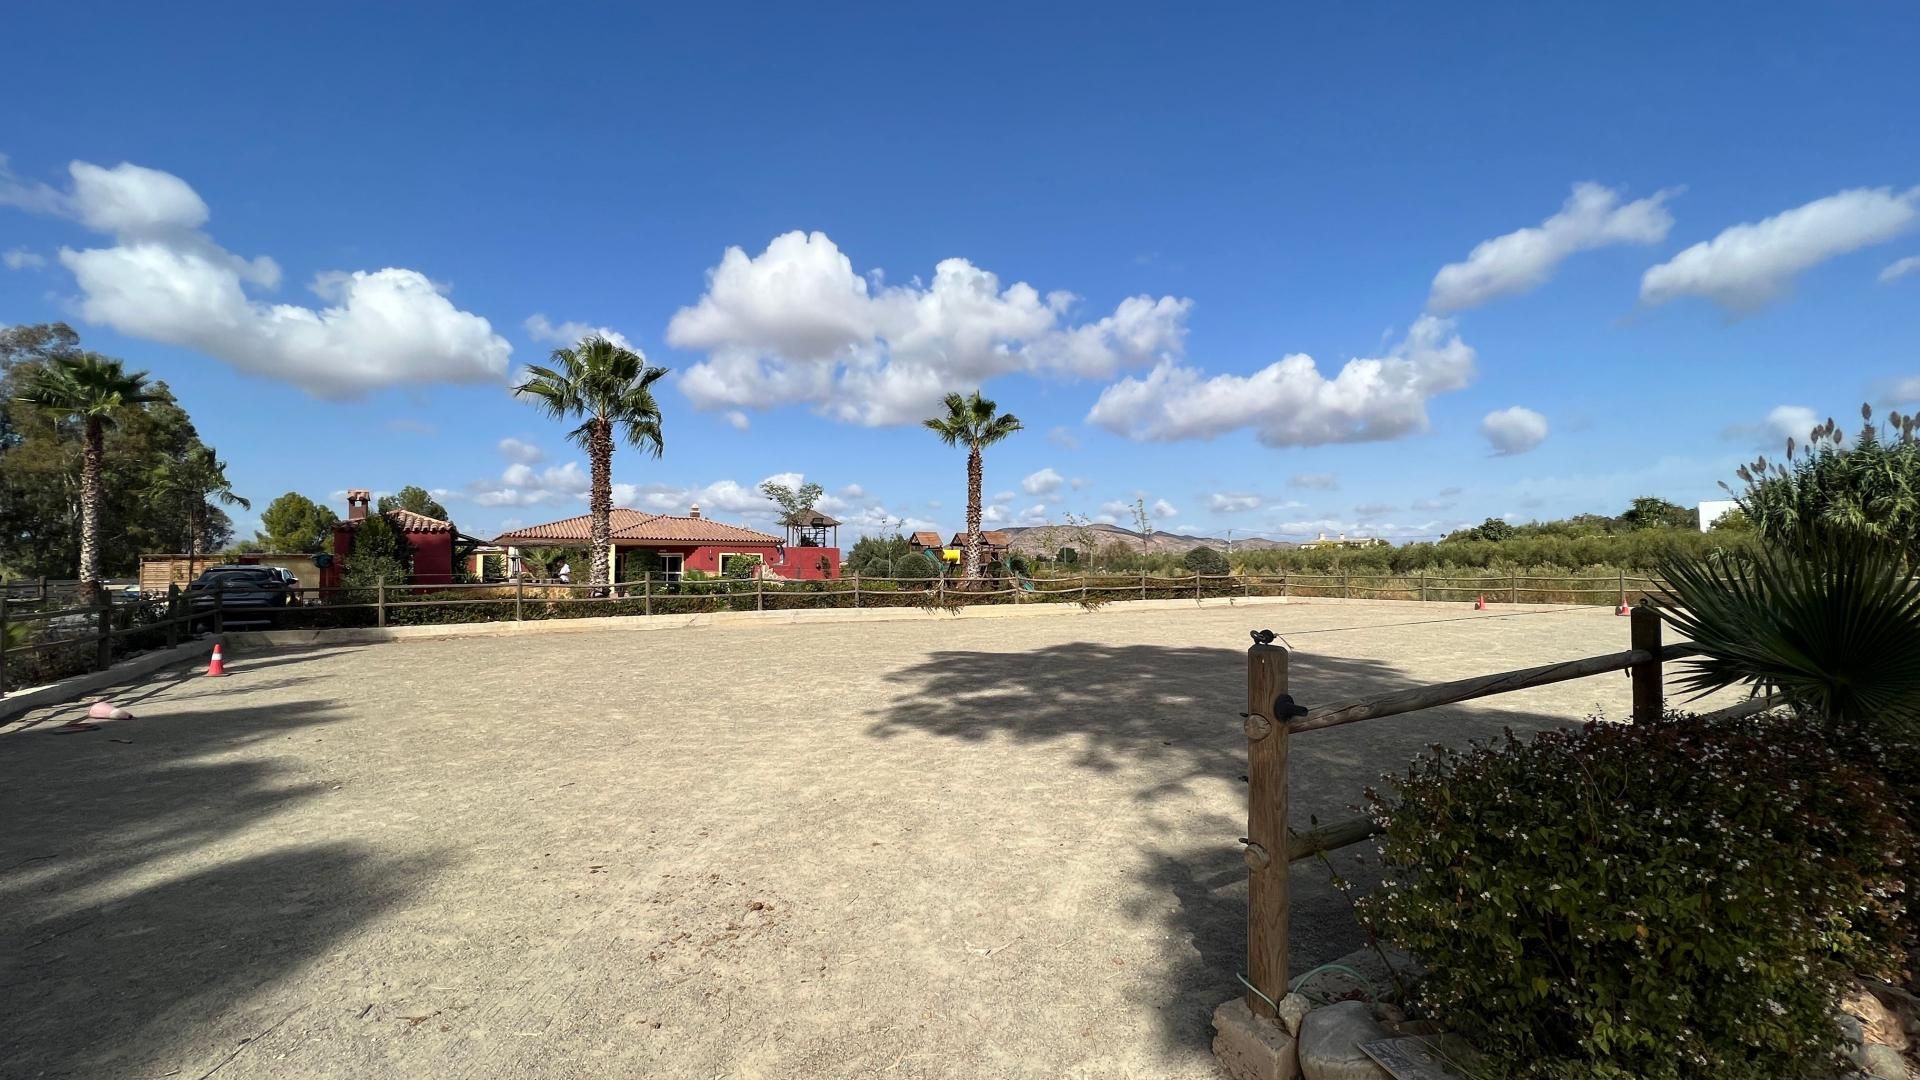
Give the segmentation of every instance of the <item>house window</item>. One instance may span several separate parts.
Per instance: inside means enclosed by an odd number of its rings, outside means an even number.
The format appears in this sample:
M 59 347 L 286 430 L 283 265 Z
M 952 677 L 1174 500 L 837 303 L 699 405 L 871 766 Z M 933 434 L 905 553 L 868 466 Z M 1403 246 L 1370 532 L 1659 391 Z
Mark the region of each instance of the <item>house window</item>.
M 717 557 L 717 564 L 722 575 L 730 577 L 738 576 L 749 577 L 758 575 L 765 563 L 765 556 L 761 553 L 734 553 L 720 552 Z

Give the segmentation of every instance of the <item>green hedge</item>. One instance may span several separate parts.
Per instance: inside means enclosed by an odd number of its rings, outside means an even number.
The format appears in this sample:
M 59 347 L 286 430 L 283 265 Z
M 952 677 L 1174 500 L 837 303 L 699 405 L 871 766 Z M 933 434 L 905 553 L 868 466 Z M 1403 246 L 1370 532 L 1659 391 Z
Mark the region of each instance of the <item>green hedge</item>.
M 1433 971 L 1418 987 L 1416 1003 L 1524 1077 L 1671 1080 L 1679 1077 L 1832 1077 L 1839 1066 L 1835 1002 L 1855 971 L 1889 973 L 1900 961 L 1901 878 L 1920 852 L 1903 804 L 1880 770 L 1847 755 L 1790 719 L 1726 722 L 1673 715 L 1645 725 L 1598 722 L 1461 753 L 1438 749 L 1374 799 L 1388 827 L 1383 852 L 1388 879 L 1359 909 L 1381 937 L 1429 960 Z

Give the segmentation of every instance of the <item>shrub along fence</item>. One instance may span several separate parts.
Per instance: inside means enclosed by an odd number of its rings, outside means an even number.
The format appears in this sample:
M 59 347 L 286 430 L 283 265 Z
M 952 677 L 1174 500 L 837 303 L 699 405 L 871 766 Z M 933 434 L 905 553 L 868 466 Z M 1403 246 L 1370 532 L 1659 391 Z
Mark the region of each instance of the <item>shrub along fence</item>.
M 1660 719 L 1664 700 L 1663 662 L 1698 653 L 1692 645 L 1661 645 L 1661 619 L 1644 599 L 1632 608 L 1628 650 L 1404 690 L 1367 700 L 1303 709 L 1289 693 L 1289 649 L 1275 644 L 1272 631 L 1256 631 L 1247 659 L 1247 711 L 1243 714 L 1248 746 L 1248 828 L 1242 842 L 1249 880 L 1246 1004 L 1256 1016 L 1272 1018 L 1288 983 L 1289 867 L 1292 862 L 1366 840 L 1382 831 L 1376 822 L 1364 815 L 1301 833 L 1289 828 L 1288 751 L 1293 735 L 1623 670 L 1632 678 L 1632 718 L 1635 723 Z M 1773 704 L 1762 697 L 1714 715 L 1731 717 L 1762 712 Z
M 210 607 L 195 615 L 177 587 L 156 597 L 128 597 L 104 583 L 89 597 L 73 583 L 55 583 L 52 589 L 42 580 L 36 588 L 0 587 L 0 695 L 83 673 L 108 669 L 117 657 L 176 644 L 199 629 L 218 631 L 219 608 Z
M 1089 574 L 1064 577 L 951 579 L 848 576 L 832 580 L 790 581 L 768 578 L 672 578 L 653 574 L 604 586 L 528 582 L 434 585 L 398 584 L 294 590 L 288 607 L 226 614 L 235 625 L 307 628 L 422 625 L 640 615 L 670 615 L 730 611 L 773 611 L 915 607 L 930 610 L 953 610 L 972 605 L 1064 603 L 1093 607 L 1116 600 L 1284 597 L 1378 599 L 1468 603 L 1483 597 L 1491 603 L 1615 604 L 1655 593 L 1653 579 L 1622 574 L 1563 576 L 1464 572 L 1450 575 L 1279 574 L 1275 575 L 1215 575 Z

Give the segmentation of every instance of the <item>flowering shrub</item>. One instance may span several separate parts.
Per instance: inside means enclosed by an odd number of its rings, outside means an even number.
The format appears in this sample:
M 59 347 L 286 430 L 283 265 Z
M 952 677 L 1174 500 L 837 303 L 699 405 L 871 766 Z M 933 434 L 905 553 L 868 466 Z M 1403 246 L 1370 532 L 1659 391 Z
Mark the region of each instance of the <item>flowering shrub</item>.
M 1433 973 L 1415 991 L 1419 1005 L 1527 1078 L 1793 1077 L 1834 1074 L 1841 1045 L 1833 1014 L 1840 987 L 1854 971 L 1886 971 L 1896 962 L 1903 873 L 1916 852 L 1915 836 L 1884 776 L 1838 752 L 1802 726 L 1770 718 L 1726 723 L 1672 715 L 1636 726 L 1599 722 L 1460 753 L 1441 749 L 1412 767 L 1388 795 L 1370 794 L 1386 823 L 1386 884 L 1360 908 L 1378 935 L 1426 959 Z

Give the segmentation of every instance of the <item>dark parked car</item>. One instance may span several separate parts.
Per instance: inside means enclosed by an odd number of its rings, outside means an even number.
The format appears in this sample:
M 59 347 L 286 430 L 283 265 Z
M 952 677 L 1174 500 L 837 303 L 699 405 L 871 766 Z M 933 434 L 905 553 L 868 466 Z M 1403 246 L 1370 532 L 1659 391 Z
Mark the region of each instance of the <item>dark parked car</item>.
M 289 606 L 292 596 L 289 575 L 277 568 L 251 565 L 222 565 L 209 568 L 187 586 L 187 600 L 195 610 L 211 611 L 217 604 L 226 615 L 256 611 L 265 612 Z

